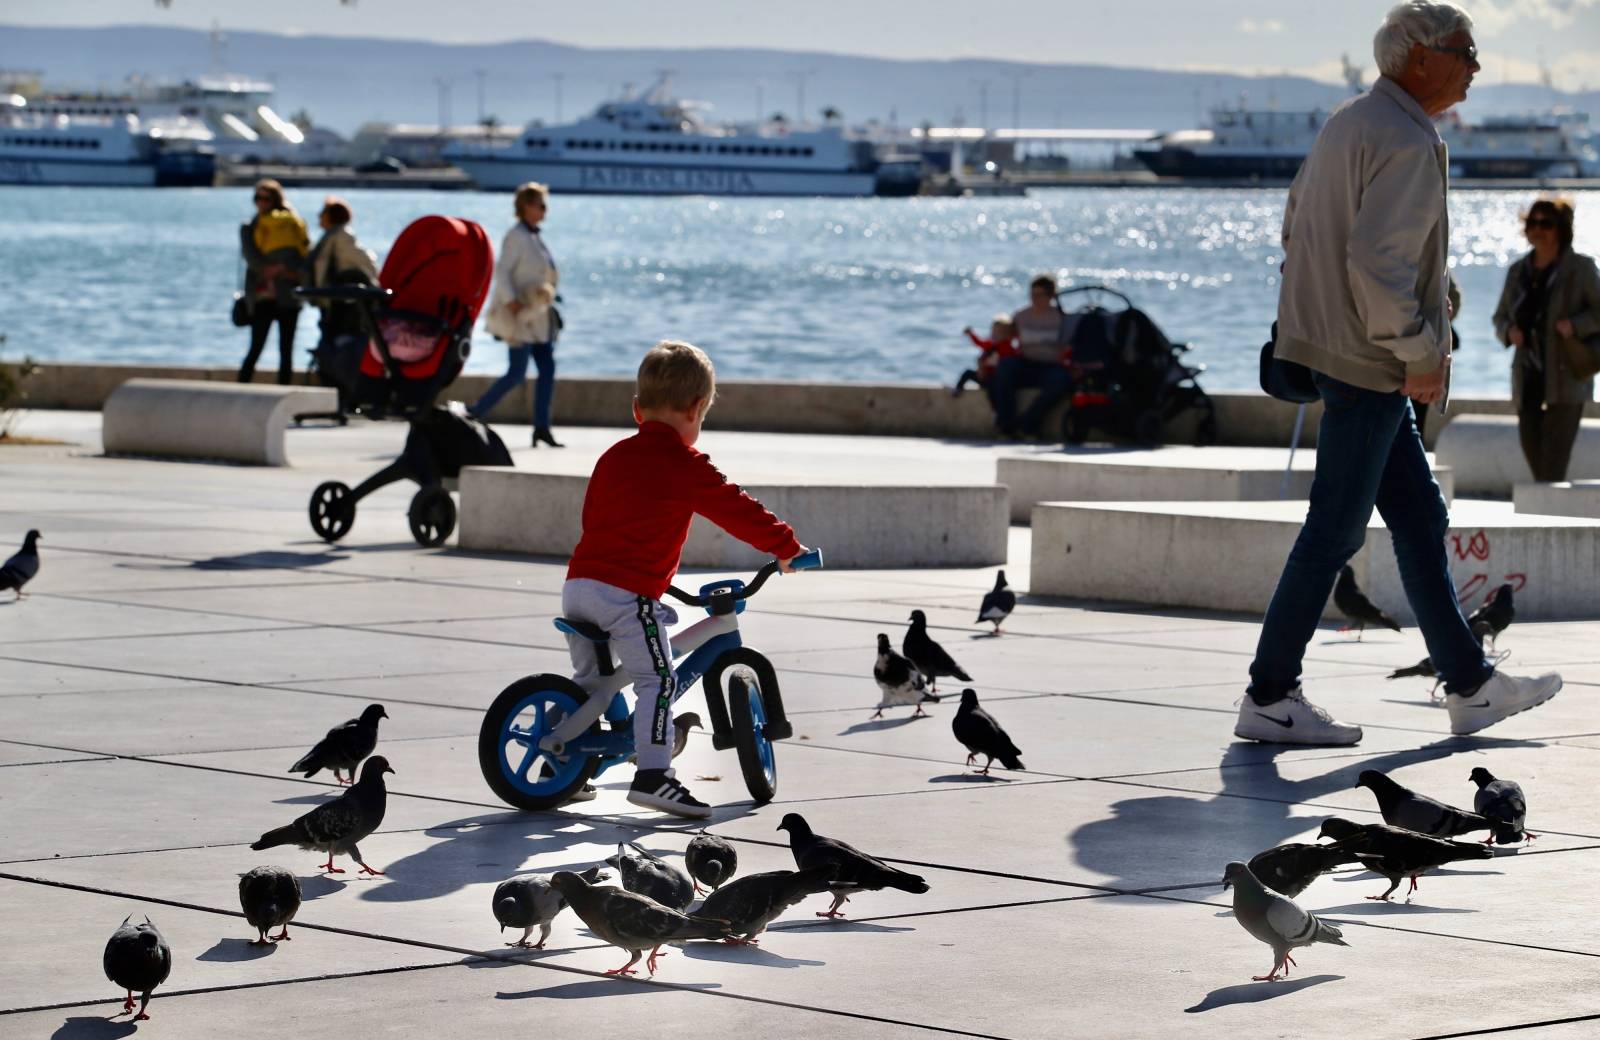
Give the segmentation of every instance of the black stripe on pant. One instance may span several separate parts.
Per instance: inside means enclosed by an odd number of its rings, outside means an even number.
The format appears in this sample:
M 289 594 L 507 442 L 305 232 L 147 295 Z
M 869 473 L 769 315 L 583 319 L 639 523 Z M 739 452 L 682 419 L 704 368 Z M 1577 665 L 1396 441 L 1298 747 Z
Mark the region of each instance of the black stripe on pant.
M 659 685 L 653 702 L 650 732 L 651 745 L 667 745 L 675 683 L 669 656 L 661 637 L 661 631 L 655 614 L 653 600 L 640 595 L 637 599 L 637 617 L 642 627 L 644 638 Z M 642 702 L 636 710 L 644 709 Z

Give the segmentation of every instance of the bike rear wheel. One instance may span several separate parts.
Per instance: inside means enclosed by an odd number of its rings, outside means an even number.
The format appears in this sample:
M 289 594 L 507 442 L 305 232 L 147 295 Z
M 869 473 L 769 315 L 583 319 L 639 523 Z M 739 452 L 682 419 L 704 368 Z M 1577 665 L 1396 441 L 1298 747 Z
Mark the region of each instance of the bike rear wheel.
M 544 673 L 517 680 L 500 693 L 483 718 L 479 738 L 480 769 L 491 790 L 506 803 L 523 810 L 544 810 L 560 807 L 594 777 L 601 760 L 596 756 L 574 755 L 562 760 L 538 747 L 540 740 L 587 701 L 587 694 L 568 677 Z M 588 732 L 600 733 L 598 721 Z
M 753 671 L 741 668 L 729 674 L 727 685 L 730 720 L 742 773 L 747 789 L 758 805 L 771 801 L 777 791 L 777 770 L 774 744 L 766 735 L 767 713 L 759 683 Z

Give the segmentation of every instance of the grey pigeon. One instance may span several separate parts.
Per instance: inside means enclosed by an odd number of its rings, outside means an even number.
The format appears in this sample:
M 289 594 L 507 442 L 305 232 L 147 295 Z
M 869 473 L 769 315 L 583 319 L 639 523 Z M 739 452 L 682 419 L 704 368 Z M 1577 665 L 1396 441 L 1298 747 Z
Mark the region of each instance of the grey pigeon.
M 1425 657 L 1415 665 L 1396 669 L 1389 674 L 1385 679 L 1390 680 L 1412 677 L 1421 677 L 1433 679 L 1433 686 L 1430 692 L 1430 696 L 1436 694 L 1443 681 L 1442 677 L 1438 676 L 1436 667 L 1430 657 Z
M 714 892 L 733 877 L 737 869 L 738 859 L 737 852 L 733 845 L 720 837 L 702 832 L 691 839 L 686 849 L 685 860 L 689 875 L 695 880 L 694 894 L 701 894 L 701 883 Z
M 621 967 L 604 973 L 608 975 L 635 975 L 633 968 L 647 949 L 652 951 L 647 961 L 647 970 L 654 975 L 661 946 L 669 942 L 696 939 L 725 939 L 731 934 L 727 923 L 695 915 L 686 915 L 639 894 L 606 886 L 598 888 L 571 871 L 559 871 L 552 876 L 551 884 L 592 932 L 604 941 L 630 953 L 630 960 Z
M 1487 638 L 1489 646 L 1493 650 L 1498 637 L 1513 621 L 1515 616 L 1514 587 L 1509 583 L 1502 583 L 1488 600 L 1469 616 L 1467 620 L 1474 636 L 1482 643 Z
M 353 781 L 357 766 L 375 750 L 378 736 L 378 721 L 389 717 L 381 704 L 369 704 L 358 718 L 349 720 L 328 731 L 326 736 L 287 771 L 302 774 L 308 778 L 323 769 L 331 769 L 338 783 L 345 784 Z M 350 781 L 341 776 L 341 772 L 350 772 Z
M 1016 605 L 1016 595 L 1007 585 L 1004 570 L 999 570 L 994 588 L 983 597 L 975 623 L 990 622 L 994 627 L 994 634 L 999 634 L 1001 630 L 1000 626 L 1014 610 Z
M 1356 786 L 1373 792 L 1384 820 L 1389 825 L 1431 836 L 1447 838 L 1490 828 L 1490 822 L 1480 815 L 1455 808 L 1410 790 L 1378 770 L 1364 770 L 1359 774 Z
M 133 993 L 141 993 L 139 1009 L 132 1021 L 148 1020 L 147 1007 L 152 991 L 168 978 L 172 965 L 172 954 L 169 944 L 147 916 L 143 924 L 131 924 L 131 914 L 116 930 L 107 942 L 103 956 L 103 968 L 108 979 L 127 992 L 123 1013 L 134 1011 Z
M 739 937 L 724 940 L 737 945 L 757 944 L 757 936 L 784 911 L 804 900 L 807 896 L 827 892 L 837 873 L 837 868 L 829 863 L 797 871 L 782 870 L 748 875 L 730 882 L 709 895 L 697 910 L 699 916 L 726 922 L 730 932 Z
M 873 675 L 883 697 L 872 719 L 881 718 L 884 708 L 892 706 L 917 705 L 913 717 L 926 716 L 921 704 L 930 701 L 937 702 L 940 698 L 928 691 L 924 676 L 907 658 L 894 651 L 887 634 L 879 633 L 877 658 Z
M 240 876 L 238 889 L 241 907 L 247 922 L 258 930 L 258 939 L 252 941 L 250 945 L 267 945 L 277 941 L 289 941 L 291 937 L 286 929 L 301 907 L 302 895 L 299 882 L 292 872 L 279 866 L 265 865 L 256 867 Z M 281 934 L 269 937 L 267 933 L 274 928 L 281 928 Z
M 673 910 L 682 911 L 693 901 L 694 884 L 686 873 L 634 842 L 619 843 L 617 853 L 604 861 L 618 869 L 623 889 L 643 895 Z
M 1342 865 L 1358 862 L 1359 856 L 1350 850 L 1333 846 L 1302 843 L 1287 843 L 1259 853 L 1248 862 L 1249 870 L 1264 886 L 1291 898 L 1298 896 L 1319 876 Z
M 999 759 L 1005 768 L 1015 770 L 1026 769 L 1020 759 L 1020 751 L 998 722 L 979 706 L 976 693 L 971 687 L 962 691 L 960 704 L 952 720 L 952 730 L 957 740 L 968 750 L 967 765 L 971 767 L 977 754 L 984 754 L 987 760 L 980 774 L 987 775 L 994 760 Z
M 964 682 L 972 682 L 971 678 L 940 645 L 928 635 L 926 617 L 922 610 L 916 608 L 909 616 L 910 625 L 902 641 L 901 651 L 927 679 L 933 693 L 937 693 L 937 680 L 941 677 L 953 677 Z
M 359 873 L 377 875 L 385 873 L 366 865 L 357 845 L 381 825 L 386 809 L 386 789 L 383 775 L 394 772 L 384 756 L 374 755 L 364 763 L 359 780 L 335 798 L 314 808 L 288 825 L 267 832 L 250 847 L 258 851 L 291 843 L 303 849 L 326 851 L 329 860 L 320 868 L 327 873 L 345 873 L 333 865 L 334 854 L 350 854 L 361 867 Z
M 803 870 L 820 866 L 833 866 L 837 872 L 829 888 L 835 899 L 828 912 L 817 912 L 818 917 L 833 918 L 843 916 L 838 909 L 855 892 L 892 888 L 916 894 L 929 892 L 929 885 L 922 877 L 896 869 L 840 840 L 816 835 L 801 814 L 790 812 L 783 817 L 777 829 L 788 831 L 792 854 L 798 867 Z
M 551 931 L 551 922 L 566 905 L 565 898 L 551 886 L 549 875 L 526 875 L 508 879 L 497 886 L 492 899 L 493 913 L 503 932 L 507 926 L 523 928 L 523 933 L 518 940 L 506 945 L 517 948 L 543 949 Z M 591 885 L 608 879 L 609 875 L 595 866 L 577 876 Z M 536 925 L 542 931 L 538 944 L 530 944 L 528 939 Z
M 1362 864 L 1390 881 L 1390 886 L 1380 895 L 1366 897 L 1376 901 L 1388 901 L 1402 879 L 1410 878 L 1408 896 L 1418 888 L 1417 878 L 1428 870 L 1459 860 L 1492 858 L 1493 854 L 1485 845 L 1432 837 L 1384 824 L 1358 824 L 1336 817 L 1324 821 L 1319 832 L 1321 837 L 1334 839 L 1335 846 L 1355 853 Z
M 1233 907 L 1235 919 L 1249 934 L 1272 947 L 1275 958 L 1273 969 L 1266 975 L 1252 977 L 1256 981 L 1275 981 L 1281 973 L 1287 977 L 1289 964 L 1296 964 L 1290 953 L 1293 949 L 1321 942 L 1347 946 L 1339 929 L 1320 920 L 1289 897 L 1263 886 L 1246 863 L 1235 861 L 1226 865 L 1223 881 L 1224 888 L 1233 888 Z
M 1333 592 L 1333 599 L 1336 607 L 1350 622 L 1350 627 L 1357 629 L 1359 642 L 1366 626 L 1370 624 L 1391 629 L 1397 632 L 1401 631 L 1401 626 L 1392 618 L 1369 600 L 1356 583 L 1353 568 L 1347 564 L 1341 567 Z
M 24 597 L 23 587 L 37 575 L 40 567 L 40 560 L 37 549 L 37 543 L 42 535 L 37 529 L 31 529 L 26 533 L 24 541 L 19 551 L 7 559 L 4 565 L 0 567 L 0 591 L 13 590 L 18 601 Z
M 672 721 L 674 730 L 672 757 L 675 758 L 681 755 L 687 747 L 690 731 L 696 728 L 702 728 L 702 721 L 696 712 L 687 712 L 682 714 L 675 714 Z
M 1478 789 L 1474 799 L 1474 807 L 1477 813 L 1491 822 L 1491 836 L 1489 842 L 1501 844 L 1513 844 L 1524 839 L 1532 839 L 1537 836 L 1525 830 L 1527 807 L 1526 799 L 1520 785 L 1513 781 L 1497 779 L 1484 767 L 1475 767 L 1469 775 L 1469 780 L 1477 785 Z

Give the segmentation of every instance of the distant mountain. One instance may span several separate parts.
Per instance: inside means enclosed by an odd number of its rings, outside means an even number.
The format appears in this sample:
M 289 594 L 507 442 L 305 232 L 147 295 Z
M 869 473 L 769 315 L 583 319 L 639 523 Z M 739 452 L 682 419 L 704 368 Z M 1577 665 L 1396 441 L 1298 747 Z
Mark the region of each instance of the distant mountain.
M 276 108 L 286 114 L 305 108 L 317 122 L 348 134 L 365 121 L 436 122 L 440 112 L 439 79 L 450 81 L 449 109 L 453 123 L 477 120 L 480 74 L 488 113 L 511 125 L 554 118 L 558 75 L 565 119 L 575 118 L 628 83 L 643 85 L 661 69 L 671 69 L 680 95 L 711 103 L 721 118 L 745 119 L 755 115 L 758 93 L 765 112 L 795 113 L 799 80 L 804 79 L 806 106 L 813 118 L 825 106 L 835 106 L 852 122 L 870 119 L 979 125 L 984 114 L 978 82 L 987 80 L 987 123 L 998 126 L 1013 123 L 1013 83 L 1023 126 L 1176 129 L 1195 126 L 1198 111 L 1247 93 L 1253 104 L 1295 108 L 1335 105 L 1346 93 L 1342 87 L 1297 76 L 1248 76 L 1067 64 L 1044 65 L 979 59 L 913 61 L 768 49 L 591 49 L 534 40 L 485 45 L 229 32 L 219 63 L 229 71 L 265 78 L 277 84 Z M 213 68 L 208 33 L 149 25 L 95 29 L 0 26 L 0 68 L 42 71 L 47 86 L 117 88 L 130 74 L 168 81 L 199 75 Z M 1484 84 L 1462 113 L 1470 117 L 1548 107 L 1553 101 L 1600 113 L 1600 92 L 1561 95 L 1537 86 Z

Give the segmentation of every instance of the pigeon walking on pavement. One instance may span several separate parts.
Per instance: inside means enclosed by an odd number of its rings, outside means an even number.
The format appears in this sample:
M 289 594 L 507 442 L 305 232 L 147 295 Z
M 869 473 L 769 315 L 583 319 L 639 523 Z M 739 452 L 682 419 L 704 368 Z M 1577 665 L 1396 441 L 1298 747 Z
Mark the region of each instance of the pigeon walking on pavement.
M 675 714 L 672 721 L 674 732 L 672 755 L 674 759 L 680 756 L 687 747 L 691 729 L 702 728 L 702 723 L 698 714 L 694 712 L 686 712 L 681 714 Z
M 250 945 L 266 945 L 291 939 L 287 929 L 301 906 L 302 894 L 299 882 L 292 872 L 279 866 L 265 865 L 256 867 L 240 876 L 238 888 L 240 904 L 247 922 L 258 930 L 258 939 L 251 941 Z M 279 935 L 269 937 L 268 932 L 274 928 L 282 928 Z
M 921 717 L 927 714 L 922 707 L 923 702 L 937 702 L 940 698 L 928 691 L 925 677 L 907 658 L 894 651 L 887 634 L 879 633 L 877 658 L 873 673 L 882 698 L 872 719 L 881 718 L 885 707 L 915 705 L 916 709 L 912 717 Z
M 723 838 L 702 832 L 691 839 L 685 851 L 685 863 L 689 874 L 694 881 L 695 894 L 701 894 L 701 885 L 714 892 L 733 877 L 737 869 L 738 857 L 735 847 Z
M 1490 822 L 1481 815 L 1456 808 L 1410 790 L 1380 771 L 1368 769 L 1359 774 L 1356 787 L 1369 789 L 1376 798 L 1385 824 L 1433 837 L 1447 838 L 1491 828 Z
M 1513 781 L 1498 779 L 1483 767 L 1475 767 L 1469 775 L 1469 780 L 1479 787 L 1474 799 L 1474 810 L 1491 823 L 1491 836 L 1485 843 L 1513 844 L 1525 839 L 1531 840 L 1537 836 L 1525 830 L 1527 807 L 1526 799 L 1520 785 Z
M 1351 623 L 1347 628 L 1355 628 L 1360 641 L 1366 626 L 1370 624 L 1400 632 L 1402 628 L 1397 622 L 1369 600 L 1356 583 L 1353 568 L 1347 564 L 1341 567 L 1333 592 L 1333 599 L 1336 607 Z
M 394 772 L 384 756 L 376 755 L 366 759 L 359 780 L 332 800 L 317 806 L 288 825 L 267 832 L 250 847 L 258 851 L 286 844 L 327 853 L 328 861 L 320 867 L 325 873 L 345 873 L 332 864 L 335 854 L 350 854 L 360 866 L 361 874 L 380 875 L 385 873 L 366 864 L 357 845 L 381 825 L 386 809 L 386 789 L 383 775 Z
M 980 773 L 987 776 L 994 760 L 999 759 L 1005 768 L 1015 770 L 1026 769 L 1020 759 L 1020 751 L 1005 731 L 995 719 L 979 706 L 976 691 L 966 687 L 961 694 L 961 702 L 952 720 L 952 730 L 957 740 L 968 750 L 967 765 L 972 766 L 978 753 L 985 755 L 987 760 Z
M 926 614 L 921 609 L 914 609 L 909 616 L 910 625 L 902 641 L 902 652 L 927 679 L 933 693 L 937 694 L 937 680 L 941 677 L 952 677 L 964 682 L 972 682 L 971 678 L 949 654 L 927 634 Z
M 138 1012 L 131 1021 L 148 1020 L 147 1007 L 152 991 L 168 978 L 172 965 L 172 952 L 165 938 L 147 916 L 142 924 L 131 924 L 131 914 L 116 930 L 107 942 L 103 955 L 103 968 L 108 979 L 127 992 L 123 1013 L 134 1011 L 133 993 L 142 994 Z
M 724 941 L 736 945 L 756 945 L 758 935 L 783 912 L 811 895 L 827 892 L 837 873 L 837 868 L 829 863 L 795 871 L 782 870 L 748 875 L 730 882 L 709 895 L 697 910 L 699 916 L 726 922 L 733 937 Z
M 1513 621 L 1515 616 L 1514 587 L 1509 583 L 1502 583 L 1488 599 L 1466 619 L 1473 634 L 1480 642 L 1487 640 L 1489 648 L 1493 649 L 1498 637 Z
M 618 843 L 618 853 L 604 861 L 618 869 L 623 889 L 643 895 L 675 911 L 682 911 L 688 907 L 694 896 L 694 884 L 686 873 L 636 843 Z
M 37 575 L 40 567 L 40 560 L 37 548 L 41 535 L 37 529 L 31 529 L 26 534 L 21 548 L 0 566 L 0 591 L 14 591 L 17 601 L 24 597 L 23 587 Z
M 338 784 L 347 784 L 353 782 L 358 765 L 375 750 L 378 736 L 378 721 L 388 717 L 383 705 L 374 703 L 367 706 L 358 718 L 351 719 L 329 730 L 323 738 L 287 771 L 294 773 L 302 773 L 307 779 L 323 769 L 331 769 Z M 341 772 L 349 772 L 349 780 L 341 776 Z
M 630 960 L 621 967 L 604 973 L 608 975 L 634 975 L 633 967 L 648 949 L 651 953 L 646 963 L 649 974 L 654 975 L 661 946 L 672 941 L 729 938 L 731 933 L 728 923 L 696 915 L 685 915 L 642 895 L 608 886 L 594 886 L 572 871 L 559 871 L 551 877 L 551 886 L 562 896 L 588 928 L 602 940 L 630 953 Z
M 1289 964 L 1296 964 L 1290 953 L 1293 949 L 1318 943 L 1329 943 L 1348 947 L 1339 929 L 1320 920 L 1289 897 L 1263 886 L 1246 863 L 1236 861 L 1226 864 L 1223 886 L 1233 888 L 1233 907 L 1235 919 L 1250 935 L 1272 947 L 1275 959 L 1273 968 L 1267 975 L 1253 976 L 1253 981 L 1276 981 L 1280 972 L 1287 977 Z
M 1016 594 L 1008 587 L 1004 570 L 999 570 L 994 588 L 983 597 L 975 623 L 989 622 L 993 624 L 993 631 L 996 636 L 1000 633 L 1002 624 L 1014 610 L 1016 605 Z
M 1339 847 L 1304 843 L 1288 843 L 1264 851 L 1253 857 L 1247 865 L 1259 882 L 1268 888 L 1291 898 L 1297 897 L 1319 876 L 1340 866 L 1357 862 L 1359 858 L 1355 853 Z
M 516 948 L 543 949 L 551 931 L 551 922 L 567 904 L 562 895 L 552 887 L 550 876 L 536 874 L 511 878 L 499 884 L 493 893 L 492 902 L 493 913 L 503 932 L 506 927 L 521 927 L 523 931 L 519 939 L 506 945 Z M 597 884 L 610 876 L 596 866 L 577 875 L 589 884 Z M 542 931 L 538 944 L 529 943 L 528 939 L 536 925 Z
M 1459 860 L 1492 858 L 1493 854 L 1485 845 L 1432 837 L 1385 824 L 1357 824 L 1335 816 L 1324 821 L 1319 832 L 1320 837 L 1334 839 L 1334 846 L 1354 853 L 1366 868 L 1390 880 L 1389 888 L 1379 895 L 1365 898 L 1376 901 L 1388 901 L 1403 879 L 1410 879 L 1407 898 L 1418 889 L 1418 877 L 1427 871 Z
M 792 855 L 801 870 L 819 866 L 833 866 L 837 872 L 829 888 L 835 899 L 828 912 L 817 912 L 818 917 L 834 918 L 843 916 L 838 909 L 855 892 L 892 888 L 916 894 L 929 892 L 929 885 L 922 877 L 896 869 L 840 840 L 816 835 L 801 814 L 790 812 L 783 817 L 777 829 L 788 831 Z

